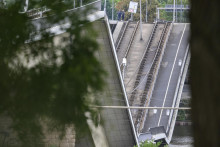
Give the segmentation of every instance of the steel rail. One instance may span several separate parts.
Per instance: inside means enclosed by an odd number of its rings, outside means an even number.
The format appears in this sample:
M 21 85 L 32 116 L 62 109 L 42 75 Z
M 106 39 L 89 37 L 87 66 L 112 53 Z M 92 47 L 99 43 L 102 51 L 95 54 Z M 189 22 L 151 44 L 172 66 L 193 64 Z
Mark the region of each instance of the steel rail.
M 148 96 L 149 91 L 149 88 L 146 91 L 146 86 L 149 85 L 152 85 L 152 76 L 154 75 L 155 71 L 158 68 L 154 68 L 157 66 L 158 62 L 161 62 L 161 60 L 158 60 L 160 57 L 162 51 L 160 50 L 163 50 L 164 42 L 164 40 L 166 40 L 167 29 L 168 23 L 165 23 L 162 33 L 161 32 L 159 43 L 158 43 L 156 51 L 153 53 L 154 55 L 153 59 L 151 61 L 150 69 L 149 69 L 147 74 L 145 75 L 144 79 L 140 82 L 141 77 L 136 76 L 136 81 L 134 86 L 138 85 L 132 92 L 132 94 L 130 98 L 130 104 L 132 105 L 135 100 L 136 91 L 137 87 L 141 85 L 144 81 L 145 83 L 146 81 L 143 95 L 141 99 L 141 103 L 140 105 L 144 104 L 145 106 L 146 100 L 146 96 Z M 141 65 L 138 72 L 139 74 L 143 72 L 144 67 L 148 59 L 147 58 L 151 45 L 154 39 L 154 35 L 151 36 L 150 42 L 144 55 L 143 61 L 142 59 L 141 61 Z M 135 123 L 135 127 L 138 133 L 139 133 L 140 130 L 139 129 L 142 122 L 141 119 L 144 113 L 143 111 L 139 109 L 137 113 L 137 117 L 134 123 Z M 154 29 L 153 33 L 155 33 L 157 29 L 155 26 L 156 29 Z M 147 80 L 146 78 L 147 76 Z M 148 86 L 150 87 L 152 86 Z
M 135 88 L 133 89 L 130 99 L 130 103 L 132 104 L 134 100 L 136 93 L 137 88 L 144 82 L 150 71 L 149 69 L 147 73 L 145 76 L 140 83 L 140 79 L 142 78 L 138 77 L 138 75 L 142 74 L 143 70 L 144 69 L 140 67 L 143 66 L 144 66 L 146 61 L 146 58 L 148 54 L 149 50 L 151 46 L 151 42 L 153 42 L 155 32 L 156 32 L 157 28 L 155 27 L 156 29 L 154 29 L 153 34 L 151 37 L 149 41 L 149 43 L 146 49 L 143 57 L 140 63 L 140 66 L 138 70 L 138 74 L 136 78 L 136 81 L 134 85 Z M 150 70 L 151 68 L 152 67 L 156 56 L 154 56 L 153 61 L 150 66 Z M 157 49 L 158 51 L 158 48 Z
M 130 21 L 128 20 L 122 33 L 116 47 L 116 52 L 118 52 L 118 49 L 124 36 L 127 29 L 128 25 Z
M 148 80 L 145 86 L 146 93 L 147 94 L 142 96 L 142 101 L 145 107 L 148 106 L 153 93 L 155 84 L 159 70 L 162 59 L 164 52 L 167 41 L 170 33 L 171 29 L 170 23 L 167 22 L 164 28 L 163 33 L 161 37 L 161 38 L 160 42 L 159 47 L 155 56 L 156 58 L 155 57 L 156 62 L 154 62 L 154 67 L 151 68 L 152 71 L 151 71 L 149 75 L 151 76 L 152 74 L 152 78 Z M 146 118 L 147 111 L 146 110 L 143 112 L 141 112 L 140 116 L 139 114 L 140 128 L 139 128 L 141 131 L 144 122 Z
M 125 21 L 125 23 L 124 21 L 120 31 L 116 40 L 114 40 L 115 42 L 115 46 L 118 46 L 118 44 L 123 33 L 126 26 L 128 22 L 129 21 Z M 118 20 L 117 23 L 118 25 Z
M 158 58 L 160 57 L 161 51 L 162 50 L 165 37 L 167 28 L 167 24 L 168 24 L 167 22 L 164 26 L 157 48 L 156 52 L 154 57 L 149 71 L 147 75 L 145 76 L 147 77 L 144 89 L 144 93 L 142 97 L 141 98 L 141 104 L 139 105 L 145 105 L 147 100 L 148 103 L 150 98 L 149 93 L 150 91 L 151 93 L 150 95 L 153 93 L 151 91 L 154 89 L 151 87 L 154 87 L 155 78 L 151 78 L 153 77 L 155 72 L 158 68 L 156 68 L 158 61 L 159 63 Z M 142 111 L 139 109 L 138 111 L 137 118 L 135 122 L 135 125 L 139 131 L 138 127 L 139 129 L 140 124 L 142 124 L 141 121 L 142 123 L 141 119 L 143 115 L 143 111 Z
M 131 77 L 130 80 L 124 85 L 127 86 L 129 84 L 133 76 L 137 73 L 139 68 L 140 68 L 141 63 L 144 57 L 146 52 L 147 52 L 148 46 L 149 46 L 151 41 L 157 25 L 157 22 L 155 23 L 150 36 L 148 42 L 146 46 L 145 52 L 143 54 L 143 56 L 142 56 L 140 61 L 134 73 Z
M 159 68 L 164 54 L 166 45 L 170 35 L 171 31 L 173 27 L 173 22 L 167 22 L 172 24 L 171 25 L 169 28 L 169 29 L 165 42 L 163 46 L 163 49 L 162 54 L 159 60 L 160 60 L 159 64 L 157 65 Z M 145 102 L 145 106 L 148 106 L 150 102 L 150 98 L 151 98 L 153 93 L 152 93 L 154 89 L 154 86 L 156 85 L 153 85 L 151 93 L 149 97 L 150 97 L 149 100 L 148 104 L 147 102 Z M 144 115 L 144 117 L 142 121 L 145 122 L 146 118 L 146 115 L 147 111 L 145 111 L 143 115 Z M 159 71 L 158 69 L 155 75 L 156 79 Z M 155 98 L 154 100 L 156 100 Z
M 134 40 L 134 38 L 136 34 L 138 27 L 140 23 L 140 21 L 138 21 L 132 34 L 131 38 L 129 42 L 129 45 L 128 46 L 124 57 L 127 58 L 129 52 L 132 44 Z

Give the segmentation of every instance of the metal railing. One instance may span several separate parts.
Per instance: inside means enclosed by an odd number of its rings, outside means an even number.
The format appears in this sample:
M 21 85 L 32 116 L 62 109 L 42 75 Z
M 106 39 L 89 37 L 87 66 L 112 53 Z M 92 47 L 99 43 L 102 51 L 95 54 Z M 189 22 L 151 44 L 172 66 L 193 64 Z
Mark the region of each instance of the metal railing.
M 36 19 L 41 18 L 47 16 L 47 13 L 51 11 L 52 10 L 45 7 L 40 7 L 42 8 L 36 8 L 29 10 L 26 12 L 27 16 L 33 19 Z M 83 8 L 90 6 L 91 8 L 91 6 L 96 9 L 101 10 L 101 0 L 98 0 L 91 2 L 84 5 L 82 5 L 78 7 L 72 8 L 65 11 L 64 12 L 64 13 L 68 13 L 74 11 L 78 9 L 85 9 Z M 97 4 L 98 2 L 98 6 Z

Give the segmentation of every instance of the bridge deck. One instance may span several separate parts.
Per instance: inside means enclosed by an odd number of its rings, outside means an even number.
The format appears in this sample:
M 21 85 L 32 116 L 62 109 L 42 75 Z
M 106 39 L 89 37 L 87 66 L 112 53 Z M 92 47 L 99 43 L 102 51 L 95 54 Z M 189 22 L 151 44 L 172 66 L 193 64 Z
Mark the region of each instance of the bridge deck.
M 164 55 L 155 85 L 153 93 L 150 104 L 149 106 L 152 107 L 156 106 L 161 107 L 161 106 L 170 107 L 172 106 L 174 99 L 175 91 L 177 86 L 178 78 L 180 74 L 181 66 L 179 62 L 182 62 L 185 55 L 188 44 L 189 28 L 189 24 L 174 24 L 173 28 L 171 32 L 170 37 L 167 44 Z M 142 131 L 145 132 L 149 131 L 149 127 L 150 128 L 161 126 L 165 126 L 164 127 L 166 130 L 168 125 L 169 115 L 170 113 L 165 110 L 163 111 L 159 110 L 158 109 L 156 114 L 154 114 L 153 110 L 149 110 L 146 119 L 144 127 Z

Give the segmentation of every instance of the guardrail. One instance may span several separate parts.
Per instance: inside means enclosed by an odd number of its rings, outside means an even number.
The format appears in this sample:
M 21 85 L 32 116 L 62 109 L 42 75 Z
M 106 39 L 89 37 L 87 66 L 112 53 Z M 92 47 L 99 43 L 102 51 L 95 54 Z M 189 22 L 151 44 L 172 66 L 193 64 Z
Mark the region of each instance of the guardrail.
M 112 48 L 113 55 L 114 57 L 117 70 L 119 77 L 120 82 L 123 92 L 126 104 L 129 107 L 130 106 L 128 100 L 125 88 L 123 81 L 122 76 L 120 69 L 120 68 L 117 55 L 113 39 L 110 26 L 109 23 L 108 18 L 105 14 L 105 19 L 108 35 L 108 36 L 110 40 L 110 44 Z M 134 125 L 131 113 L 131 111 L 132 110 L 128 109 L 128 113 L 129 117 L 133 132 L 137 146 L 140 147 L 139 144 L 136 131 Z

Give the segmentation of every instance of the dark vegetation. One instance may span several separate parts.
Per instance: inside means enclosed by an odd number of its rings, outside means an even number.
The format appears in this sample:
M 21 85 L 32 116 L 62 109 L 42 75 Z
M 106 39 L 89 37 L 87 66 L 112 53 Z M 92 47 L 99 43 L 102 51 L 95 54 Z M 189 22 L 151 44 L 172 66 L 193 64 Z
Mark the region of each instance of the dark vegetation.
M 71 28 L 61 28 L 67 32 L 59 38 L 62 43 L 56 44 L 53 37 L 54 34 L 47 31 L 39 30 L 26 15 L 23 11 L 23 0 L 17 0 L 7 6 L 1 5 L 0 12 L 0 103 L 0 115 L 5 115 L 11 118 L 12 122 L 11 126 L 26 147 L 31 141 L 31 137 L 39 140 L 43 137 L 42 124 L 46 125 L 49 129 L 59 131 L 61 136 L 63 136 L 67 127 L 72 126 L 81 132 L 87 128 L 85 112 L 91 112 L 91 119 L 96 123 L 96 117 L 97 111 L 89 107 L 90 104 L 97 104 L 97 102 L 88 98 L 91 93 L 97 92 L 102 90 L 104 85 L 104 77 L 105 73 L 103 68 L 94 55 L 99 48 L 95 39 L 97 34 L 94 30 L 91 23 L 84 17 L 92 10 L 90 9 L 79 11 L 69 14 L 62 12 L 68 9 L 72 1 L 61 2 L 61 0 L 29 0 L 32 7 L 46 7 L 51 10 L 50 12 L 53 16 L 45 18 L 41 26 L 53 24 L 61 24 L 67 20 L 71 23 Z M 39 41 L 35 41 L 35 36 L 40 34 L 41 38 Z
M 148 15 L 147 13 L 148 18 L 148 22 L 152 22 L 155 20 L 156 16 L 156 9 L 157 7 L 161 7 L 164 8 L 166 4 L 170 4 L 173 5 L 173 0 L 145 0 L 141 0 L 142 10 L 142 18 L 143 22 L 146 22 L 146 1 L 147 1 L 147 5 Z M 129 4 L 130 0 L 114 0 L 115 5 L 114 14 L 114 19 L 118 20 L 117 19 L 117 12 L 121 11 L 119 10 L 124 10 L 125 12 L 125 20 L 129 20 L 131 16 L 131 14 L 132 13 L 128 12 Z M 177 22 L 189 22 L 188 16 L 189 14 L 189 12 L 183 10 L 181 14 L 180 10 L 177 14 Z M 160 19 L 165 20 L 172 21 L 173 15 L 172 10 L 171 12 L 167 12 L 164 10 L 160 10 Z M 106 0 L 106 8 L 107 14 L 109 18 L 112 18 L 112 0 Z M 136 15 L 135 13 L 134 16 L 134 20 L 137 21 L 140 19 L 140 9 L 139 4 L 140 0 L 133 0 L 134 2 L 138 2 L 138 7 Z M 189 0 L 182 0 L 182 5 L 187 6 L 185 5 L 189 5 Z M 181 5 L 181 0 L 176 0 L 176 5 Z M 104 0 L 102 0 L 103 7 L 104 9 Z
M 69 34 L 68 37 L 64 37 L 62 41 L 66 41 L 70 44 L 63 46 L 55 46 L 50 33 L 42 33 L 42 41 L 34 43 L 24 44 L 27 40 L 33 40 L 33 36 L 38 32 L 29 19 L 24 13 L 17 13 L 23 11 L 22 7 L 23 3 L 21 0 L 16 0 L 16 4 L 5 7 L 1 3 L 0 14 L 0 105 L 0 114 L 5 114 L 13 119 L 12 128 L 17 131 L 18 135 L 23 142 L 27 143 L 30 135 L 36 138 L 42 136 L 42 127 L 40 124 L 41 120 L 48 119 L 47 123 L 52 129 L 65 130 L 66 127 L 72 124 L 81 129 L 86 125 L 86 121 L 85 112 L 90 111 L 95 116 L 95 112 L 88 107 L 89 100 L 85 97 L 90 94 L 88 93 L 101 90 L 103 85 L 103 69 L 94 56 L 94 52 L 99 48 L 92 36 L 96 36 L 87 20 L 82 19 L 81 15 L 86 15 L 88 12 L 66 16 L 62 11 L 69 7 L 71 3 L 61 3 L 57 0 L 53 0 L 41 1 L 40 6 L 36 7 L 46 6 L 51 9 L 56 16 L 47 20 L 46 23 L 56 23 L 61 21 L 67 17 L 71 20 L 72 27 L 67 30 Z M 190 17 L 191 21 L 191 48 L 192 58 L 191 67 L 192 103 L 192 112 L 194 139 L 194 143 L 196 147 L 216 147 L 220 146 L 219 137 L 220 139 L 220 101 L 219 97 L 220 93 L 220 48 L 220 40 L 219 36 L 220 32 L 220 0 L 209 1 L 201 0 L 192 0 Z M 24 66 L 23 60 L 29 62 L 33 59 L 40 59 L 38 63 L 31 67 Z M 84 27 L 91 31 L 90 37 L 83 35 L 82 31 Z M 57 64 L 56 59 L 61 58 L 62 64 Z M 152 19 L 156 15 L 152 12 Z M 62 53 L 57 55 L 58 51 Z M 19 55 L 23 55 L 21 59 Z
M 194 144 L 197 147 L 220 147 L 220 142 L 219 140 L 220 136 L 220 97 L 219 99 L 220 91 L 220 35 L 219 37 L 220 31 L 220 1 L 218 0 L 209 1 L 203 0 L 191 0 L 191 7 L 192 7 L 190 16 L 191 24 L 191 67 L 190 71 L 191 75 L 192 97 L 192 118 L 193 122 Z
M 191 111 L 189 110 L 178 110 L 178 114 L 176 120 L 179 121 L 191 121 Z M 180 105 L 178 106 L 183 107 L 190 107 L 191 106 L 190 101 L 191 103 L 191 99 L 183 99 L 180 101 Z

